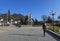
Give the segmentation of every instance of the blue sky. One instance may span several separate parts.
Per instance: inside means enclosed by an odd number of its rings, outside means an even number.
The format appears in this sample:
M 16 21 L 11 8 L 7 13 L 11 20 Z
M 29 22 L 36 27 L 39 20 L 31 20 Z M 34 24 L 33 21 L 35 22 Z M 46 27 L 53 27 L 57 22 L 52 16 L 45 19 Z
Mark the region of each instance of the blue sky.
M 7 10 L 10 9 L 11 13 L 11 14 L 16 13 L 21 13 L 23 15 L 27 15 L 29 11 L 30 12 L 31 12 L 33 18 L 38 18 L 36 19 L 41 20 L 41 16 L 43 15 L 52 16 L 50 14 L 51 10 L 54 10 L 56 13 L 55 18 L 58 18 L 56 17 L 60 15 L 60 0 L 0 0 L 0 13 L 7 13 Z

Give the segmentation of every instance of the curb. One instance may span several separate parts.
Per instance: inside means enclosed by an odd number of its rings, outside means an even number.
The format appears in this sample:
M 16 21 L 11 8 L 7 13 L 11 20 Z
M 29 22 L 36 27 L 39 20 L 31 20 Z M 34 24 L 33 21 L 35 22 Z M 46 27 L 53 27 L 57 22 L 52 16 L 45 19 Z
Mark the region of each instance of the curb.
M 60 34 L 58 34 L 50 30 L 47 30 L 47 34 L 48 32 L 57 37 L 60 38 Z

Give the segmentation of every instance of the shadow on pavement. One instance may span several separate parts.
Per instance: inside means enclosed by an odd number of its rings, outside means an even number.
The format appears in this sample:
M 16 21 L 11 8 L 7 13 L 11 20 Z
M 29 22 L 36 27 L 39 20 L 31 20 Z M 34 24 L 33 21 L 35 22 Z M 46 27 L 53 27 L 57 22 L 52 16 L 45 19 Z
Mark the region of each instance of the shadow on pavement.
M 60 37 L 59 37 L 56 35 L 48 31 L 47 32 L 47 33 L 58 41 L 60 41 Z
M 11 35 L 16 35 L 27 36 L 32 36 L 41 37 L 45 37 L 41 34 L 8 34 Z

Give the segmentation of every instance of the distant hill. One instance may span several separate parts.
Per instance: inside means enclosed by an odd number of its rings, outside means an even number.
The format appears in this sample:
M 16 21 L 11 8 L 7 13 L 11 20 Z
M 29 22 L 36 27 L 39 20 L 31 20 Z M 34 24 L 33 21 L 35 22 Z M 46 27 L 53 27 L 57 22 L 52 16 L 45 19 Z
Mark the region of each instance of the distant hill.
M 11 15 L 13 18 L 24 19 L 26 19 L 24 18 L 26 17 L 21 14 L 15 14 Z
M 25 16 L 21 14 L 14 14 L 10 15 L 12 17 L 10 18 L 17 19 L 25 19 Z M 0 14 L 0 18 L 7 18 L 7 14 Z
M 7 14 L 6 13 L 4 14 L 0 14 L 0 18 L 7 18 Z

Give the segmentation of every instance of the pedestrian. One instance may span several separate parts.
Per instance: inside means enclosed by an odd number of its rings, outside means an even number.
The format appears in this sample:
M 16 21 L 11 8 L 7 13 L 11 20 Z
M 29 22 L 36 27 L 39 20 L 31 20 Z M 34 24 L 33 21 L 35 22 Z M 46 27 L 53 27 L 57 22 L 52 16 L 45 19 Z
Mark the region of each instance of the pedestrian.
M 44 36 L 45 38 L 46 27 L 46 23 L 43 23 L 43 30 Z

